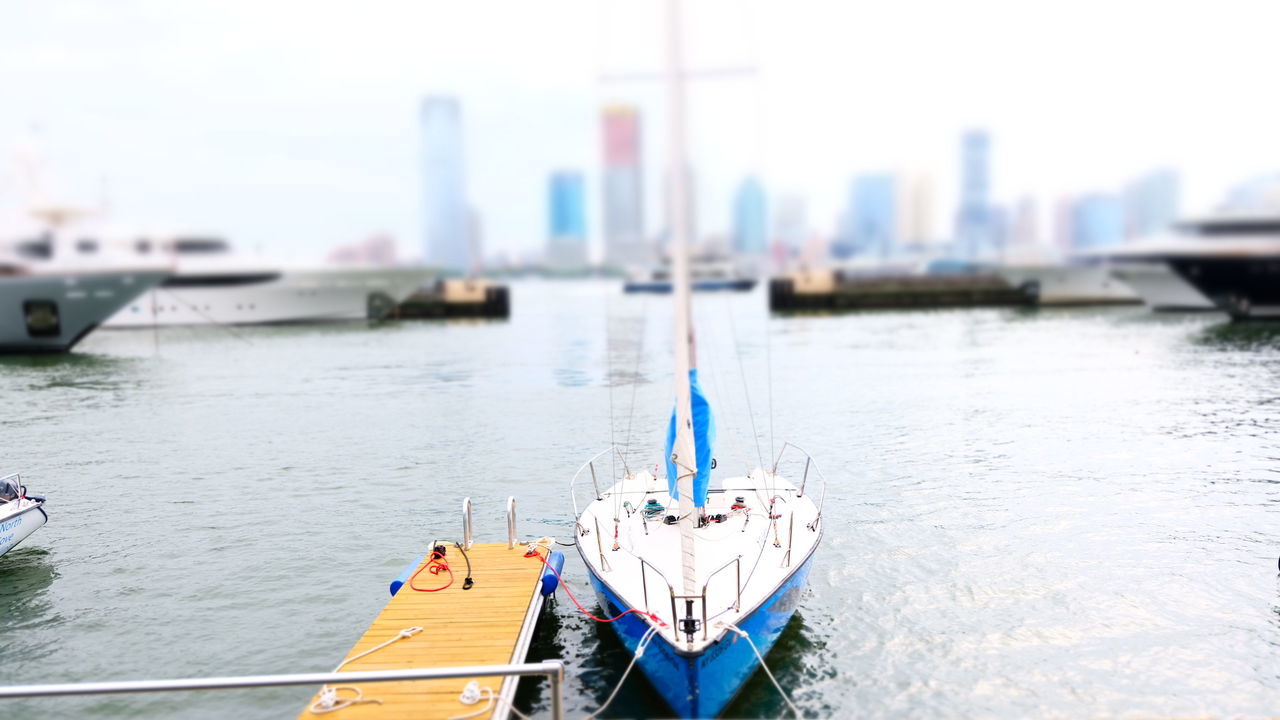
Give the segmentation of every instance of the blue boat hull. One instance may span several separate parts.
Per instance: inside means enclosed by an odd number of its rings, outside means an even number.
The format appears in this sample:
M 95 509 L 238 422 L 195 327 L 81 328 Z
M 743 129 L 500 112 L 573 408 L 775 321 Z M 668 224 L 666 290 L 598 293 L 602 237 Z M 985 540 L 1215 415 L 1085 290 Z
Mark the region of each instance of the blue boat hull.
M 746 279 L 722 280 L 696 280 L 692 282 L 691 286 L 694 291 L 749 291 L 756 285 L 756 279 Z M 664 281 L 653 281 L 651 282 L 628 282 L 624 284 L 624 293 L 672 293 L 672 283 Z
M 637 664 L 679 718 L 711 718 L 721 713 L 760 664 L 750 645 L 733 633 L 728 633 L 700 653 L 692 654 L 677 650 L 664 635 L 654 636 Z M 773 594 L 738 623 L 738 627 L 749 635 L 762 655 L 769 652 L 798 607 L 813 558 L 812 552 Z M 633 612 L 609 624 L 632 655 L 650 626 Z M 608 616 L 618 615 L 629 608 L 617 594 L 599 578 L 588 563 L 588 574 L 601 604 Z

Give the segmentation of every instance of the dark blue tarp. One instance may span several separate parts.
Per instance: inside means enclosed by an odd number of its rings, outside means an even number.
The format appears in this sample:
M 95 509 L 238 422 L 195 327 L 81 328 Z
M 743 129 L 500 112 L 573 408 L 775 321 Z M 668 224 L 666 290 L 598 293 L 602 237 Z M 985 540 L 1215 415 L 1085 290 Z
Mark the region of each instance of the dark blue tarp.
M 714 420 L 710 405 L 699 383 L 696 369 L 691 369 L 689 373 L 691 396 L 691 406 L 698 472 L 694 479 L 693 485 L 694 505 L 700 508 L 705 506 L 710 482 L 711 464 L 716 433 Z M 676 435 L 676 412 L 674 407 L 669 424 L 665 446 L 665 462 L 670 494 L 673 499 L 678 499 L 677 482 L 677 470 L 671 459 Z

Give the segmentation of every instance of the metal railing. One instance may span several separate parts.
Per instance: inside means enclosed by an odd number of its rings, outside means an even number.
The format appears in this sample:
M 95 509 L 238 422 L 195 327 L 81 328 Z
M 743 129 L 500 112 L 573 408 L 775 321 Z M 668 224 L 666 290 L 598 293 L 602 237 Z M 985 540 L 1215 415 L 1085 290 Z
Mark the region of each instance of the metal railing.
M 146 680 L 20 685 L 0 687 L 0 700 L 23 698 L 110 694 L 257 688 L 283 686 L 370 683 L 396 681 L 482 677 L 545 676 L 551 680 L 551 717 L 560 720 L 564 717 L 563 699 L 564 667 L 560 660 L 536 663 L 438 668 L 420 668 L 396 670 L 309 673 L 158 680 Z
M 827 480 L 813 457 L 804 449 L 790 442 L 785 442 L 773 463 L 771 474 L 776 476 L 778 468 L 783 456 L 789 448 L 795 450 L 804 456 L 805 464 L 800 486 L 797 495 L 801 497 L 805 496 L 810 468 L 816 473 L 822 484 L 820 497 L 817 506 L 819 519 L 821 517 L 827 486 Z
M 508 535 L 508 549 L 514 549 L 516 542 L 516 505 L 514 496 L 509 496 L 507 500 L 506 508 L 506 515 Z
M 468 550 L 472 548 L 473 542 L 472 503 L 470 497 L 465 497 L 463 503 L 463 549 Z
M 701 624 L 703 640 L 708 639 L 708 628 L 707 591 L 712 580 L 716 575 L 732 566 L 736 566 L 735 599 L 733 606 L 735 612 L 741 608 L 741 556 L 738 555 L 708 575 L 700 595 L 680 595 L 675 593 L 673 585 L 657 567 L 642 557 L 634 556 L 641 562 L 642 590 L 646 613 L 651 613 L 647 591 L 647 570 L 651 569 L 659 575 L 667 586 L 671 605 L 671 614 L 673 625 L 673 638 L 678 639 L 680 617 L 677 610 L 677 600 L 692 600 L 701 602 Z
M 571 479 L 570 492 L 575 518 L 580 517 L 580 511 L 576 501 L 575 489 L 579 478 L 585 470 L 590 473 L 596 501 L 604 498 L 600 488 L 595 464 L 601 457 L 614 453 L 623 465 L 624 477 L 630 477 L 631 473 L 625 456 L 617 446 L 612 446 L 598 453 L 581 466 Z

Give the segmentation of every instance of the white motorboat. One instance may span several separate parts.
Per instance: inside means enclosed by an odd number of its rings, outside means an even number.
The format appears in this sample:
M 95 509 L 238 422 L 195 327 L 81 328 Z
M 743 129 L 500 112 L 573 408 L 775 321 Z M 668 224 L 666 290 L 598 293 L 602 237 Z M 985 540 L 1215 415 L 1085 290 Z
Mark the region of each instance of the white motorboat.
M 45 498 L 37 495 L 28 495 L 17 473 L 0 478 L 0 556 L 5 554 L 47 523 L 48 517 L 44 509 Z
M 699 383 L 693 339 L 688 228 L 677 222 L 672 234 L 672 283 L 674 318 L 674 406 L 662 455 L 666 478 L 628 466 L 625 453 L 611 448 L 587 463 L 575 477 L 571 490 L 589 474 L 594 497 L 581 509 L 573 497 L 576 545 L 608 621 L 639 667 L 678 717 L 712 717 L 721 713 L 763 661 L 800 604 L 808 574 L 822 535 L 821 500 L 813 497 L 819 474 L 807 454 L 794 450 L 804 470 L 786 478 L 778 465 L 793 446 L 785 445 L 780 456 L 743 476 L 724 478 L 713 488 L 715 430 L 710 405 Z M 668 0 L 669 168 L 686 167 L 678 0 Z M 670 217 L 685 218 L 688 200 L 684 173 L 676 172 L 669 191 Z M 614 452 L 621 460 L 622 475 L 601 488 L 597 478 L 608 473 Z
M 716 255 L 705 255 L 692 258 L 690 266 L 691 288 L 695 291 L 750 291 L 757 283 L 757 278 L 745 272 L 732 258 Z M 648 271 L 632 270 L 624 284 L 624 293 L 647 293 L 670 294 L 673 288 L 671 258 L 663 258 L 662 264 Z
M 141 253 L 156 253 L 172 262 L 174 275 L 108 319 L 106 327 L 121 328 L 214 324 L 256 324 L 353 320 L 384 317 L 411 294 L 426 284 L 436 273 L 425 267 L 348 266 L 289 268 L 260 260 L 237 256 L 222 238 L 178 236 L 157 240 L 136 240 L 135 249 Z

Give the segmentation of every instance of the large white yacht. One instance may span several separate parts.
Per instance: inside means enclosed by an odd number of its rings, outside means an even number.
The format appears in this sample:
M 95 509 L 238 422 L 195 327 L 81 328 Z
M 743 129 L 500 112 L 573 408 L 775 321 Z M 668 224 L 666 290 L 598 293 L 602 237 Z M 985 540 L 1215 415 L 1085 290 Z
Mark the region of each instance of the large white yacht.
M 128 266 L 103 263 L 65 262 L 55 256 L 53 238 L 47 235 L 33 240 L 16 241 L 0 244 L 0 352 L 13 353 L 66 352 L 109 317 L 157 285 L 169 275 L 168 271 L 160 267 L 141 265 Z
M 175 235 L 131 240 L 128 248 L 137 255 L 162 257 L 170 264 L 173 274 L 160 285 L 120 310 L 105 325 L 117 328 L 213 324 L 256 324 L 350 320 L 384 317 L 436 274 L 426 267 L 366 266 L 324 266 L 292 268 L 259 259 L 237 255 L 223 238 L 192 235 Z
M 1264 212 L 1223 212 L 1203 218 L 1181 222 L 1176 225 L 1177 236 L 1159 243 L 1144 244 L 1117 251 L 1112 257 L 1126 262 L 1168 267 L 1178 278 L 1235 319 L 1280 319 L 1280 211 Z

